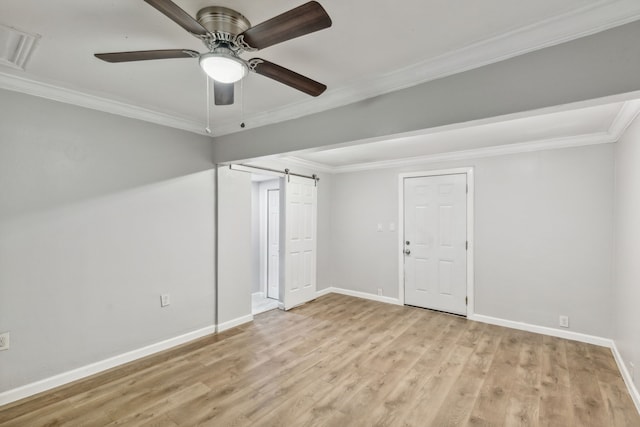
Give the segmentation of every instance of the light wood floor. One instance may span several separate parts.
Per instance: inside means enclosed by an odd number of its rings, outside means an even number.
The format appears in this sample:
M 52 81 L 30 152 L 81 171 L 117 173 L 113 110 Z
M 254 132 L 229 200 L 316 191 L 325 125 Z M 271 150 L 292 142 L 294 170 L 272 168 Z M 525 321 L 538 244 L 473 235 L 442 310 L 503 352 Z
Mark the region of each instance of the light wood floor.
M 276 310 L 259 315 L 253 323 L 179 347 L 0 409 L 0 426 L 72 425 L 77 426 L 128 425 L 181 426 L 202 425 L 221 426 L 439 426 L 460 425 L 485 426 L 640 426 L 640 420 L 609 349 L 485 324 L 426 310 L 390 305 L 332 294 L 286 313 Z

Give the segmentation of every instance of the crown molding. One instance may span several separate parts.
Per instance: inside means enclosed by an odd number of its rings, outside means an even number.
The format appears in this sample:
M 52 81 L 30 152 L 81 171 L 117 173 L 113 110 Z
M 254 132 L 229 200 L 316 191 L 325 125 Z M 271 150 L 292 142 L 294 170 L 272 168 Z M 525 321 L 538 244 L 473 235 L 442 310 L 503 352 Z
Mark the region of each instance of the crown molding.
M 591 134 L 550 139 L 488 147 L 444 153 L 387 160 L 332 167 L 328 165 L 308 161 L 295 157 L 286 159 L 295 164 L 306 163 L 310 169 L 313 163 L 318 170 L 323 169 L 326 173 L 336 174 L 419 165 L 480 158 L 539 151 L 611 143 L 618 141 L 607 132 Z
M 292 165 L 309 169 L 313 171 L 324 173 L 335 173 L 336 168 L 325 164 L 304 159 L 297 157 L 294 156 L 290 157 L 284 157 L 277 160 L 280 160 L 282 164 Z
M 589 5 L 466 46 L 438 57 L 423 61 L 393 72 L 368 76 L 341 87 L 328 90 L 322 97 L 291 104 L 265 112 L 245 117 L 246 129 L 258 127 L 293 119 L 350 104 L 387 93 L 455 74 L 592 34 L 640 19 L 640 3 L 636 0 L 601 0 Z M 171 127 L 205 135 L 204 125 L 198 121 L 158 111 L 48 83 L 0 72 L 0 88 L 26 93 L 32 95 Z M 214 137 L 241 131 L 235 122 L 221 124 L 214 129 Z
M 601 0 L 597 2 L 503 34 L 480 41 L 431 59 L 422 61 L 391 73 L 366 76 L 343 87 L 328 90 L 321 97 L 287 105 L 267 112 L 252 115 L 245 118 L 246 128 L 255 128 L 297 118 L 350 104 L 384 94 L 459 73 L 593 34 L 640 19 L 640 3 L 635 0 Z M 240 132 L 235 123 L 220 124 L 216 129 L 216 136 Z
M 558 138 L 551 138 L 532 141 L 444 153 L 362 163 L 340 166 L 333 166 L 300 158 L 294 155 L 282 159 L 288 163 L 331 174 L 345 173 L 416 165 L 496 156 L 529 152 L 576 147 L 617 142 L 622 136 L 631 123 L 640 115 L 640 100 L 625 101 L 606 132 L 602 132 Z M 395 135 L 386 138 L 392 140 L 405 135 Z M 430 129 L 425 129 L 421 134 L 426 135 L 430 133 Z M 412 136 L 421 135 L 413 132 Z
M 620 139 L 626 130 L 640 113 L 640 100 L 631 100 L 624 103 L 617 114 L 607 132 L 614 138 L 616 143 Z
M 0 72 L 0 89 L 4 89 L 19 92 L 52 100 L 135 119 L 196 133 L 206 135 L 205 128 L 203 124 L 166 113 L 156 111 L 111 99 L 48 83 L 38 81 L 11 74 Z

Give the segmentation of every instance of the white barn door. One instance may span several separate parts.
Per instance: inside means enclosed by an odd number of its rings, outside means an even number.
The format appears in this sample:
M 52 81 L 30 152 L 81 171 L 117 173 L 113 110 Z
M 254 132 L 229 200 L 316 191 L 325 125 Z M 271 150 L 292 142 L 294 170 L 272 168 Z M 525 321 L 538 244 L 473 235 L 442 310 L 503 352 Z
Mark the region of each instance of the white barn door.
M 467 279 L 466 250 L 467 238 L 466 173 L 408 178 L 404 178 L 404 244 L 405 304 L 439 310 L 451 313 L 466 315 Z
M 280 279 L 282 303 L 284 309 L 287 310 L 316 298 L 316 237 L 317 215 L 317 190 L 315 180 L 293 176 L 289 176 L 281 179 L 280 206 L 280 226 L 282 255 L 280 266 L 281 270 Z

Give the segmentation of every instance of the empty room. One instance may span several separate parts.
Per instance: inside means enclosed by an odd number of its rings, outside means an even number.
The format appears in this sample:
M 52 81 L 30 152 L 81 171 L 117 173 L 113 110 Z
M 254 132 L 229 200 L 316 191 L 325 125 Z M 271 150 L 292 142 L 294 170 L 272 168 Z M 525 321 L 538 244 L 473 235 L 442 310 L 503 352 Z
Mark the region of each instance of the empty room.
M 640 112 L 640 4 L 637 0 L 443 1 L 274 1 L 145 0 L 81 1 L 5 0 L 0 3 L 0 426 L 627 426 L 640 426 Z

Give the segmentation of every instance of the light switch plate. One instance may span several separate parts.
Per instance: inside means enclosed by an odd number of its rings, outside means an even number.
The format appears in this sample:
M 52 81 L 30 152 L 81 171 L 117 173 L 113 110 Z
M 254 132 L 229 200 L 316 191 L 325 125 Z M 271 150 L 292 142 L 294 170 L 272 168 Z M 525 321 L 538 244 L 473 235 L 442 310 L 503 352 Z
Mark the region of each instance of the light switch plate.
M 169 305 L 170 305 L 170 295 L 168 294 L 161 294 L 161 307 L 165 307 Z

